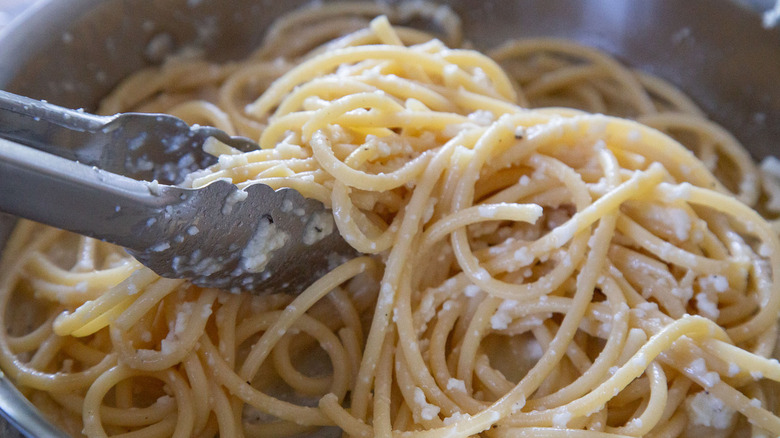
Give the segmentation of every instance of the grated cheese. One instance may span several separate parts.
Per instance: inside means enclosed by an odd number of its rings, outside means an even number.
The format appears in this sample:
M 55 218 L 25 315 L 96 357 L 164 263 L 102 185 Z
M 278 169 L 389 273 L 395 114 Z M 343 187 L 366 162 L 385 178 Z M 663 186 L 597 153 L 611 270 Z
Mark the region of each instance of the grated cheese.
M 422 419 L 427 420 L 432 420 L 440 412 L 440 408 L 434 405 L 427 402 L 425 395 L 422 389 L 416 386 L 414 396 L 414 401 L 417 405 L 421 407 L 421 411 L 420 415 Z
M 326 211 L 322 211 L 313 214 L 305 226 L 303 238 L 303 243 L 307 245 L 311 245 L 321 240 L 331 234 L 335 228 L 334 222 L 332 214 Z
M 453 378 L 450 378 L 447 383 L 446 389 L 450 391 L 454 390 L 466 393 L 465 381 L 457 379 Z
M 478 286 L 470 284 L 464 287 L 464 295 L 465 295 L 470 298 L 476 296 L 481 290 Z
M 566 428 L 568 423 L 572 419 L 572 414 L 568 411 L 564 410 L 564 411 L 557 413 L 553 416 L 553 426 L 561 429 Z
M 262 272 L 270 261 L 272 252 L 284 246 L 289 237 L 287 233 L 277 228 L 275 224 L 264 219 L 261 219 L 255 233 L 241 253 L 240 266 L 244 271 L 255 273 Z
M 688 367 L 688 371 L 701 379 L 704 386 L 710 387 L 716 384 L 720 379 L 718 373 L 713 371 L 708 371 L 705 360 L 702 358 L 697 358 L 690 363 Z
M 248 192 L 241 190 L 236 190 L 226 197 L 221 212 L 223 215 L 227 215 L 231 213 L 233 209 L 236 204 L 245 200 L 248 196 Z
M 725 404 L 722 400 L 707 392 L 702 391 L 690 398 L 686 404 L 690 419 L 692 424 L 713 427 L 717 429 L 725 429 L 731 424 L 735 411 Z
M 514 300 L 504 300 L 499 306 L 497 310 L 491 318 L 491 327 L 495 330 L 502 330 L 507 328 L 508 324 L 512 322 L 512 318 L 510 311 L 514 308 L 519 305 L 518 301 Z
M 696 295 L 696 304 L 700 314 L 710 319 L 715 320 L 719 317 L 719 310 L 717 304 L 717 302 L 713 302 L 706 293 L 703 292 Z

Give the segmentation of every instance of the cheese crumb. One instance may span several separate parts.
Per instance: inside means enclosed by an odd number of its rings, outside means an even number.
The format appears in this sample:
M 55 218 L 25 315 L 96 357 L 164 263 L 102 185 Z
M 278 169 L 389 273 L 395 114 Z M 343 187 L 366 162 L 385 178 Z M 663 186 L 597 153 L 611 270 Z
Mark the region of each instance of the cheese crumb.
M 692 226 L 690 217 L 685 210 L 677 208 L 667 209 L 667 222 L 671 227 L 678 240 L 683 241 L 688 240 Z
M 498 210 L 497 206 L 493 205 L 480 205 L 476 208 L 478 208 L 479 215 L 484 218 L 493 218 L 497 215 L 498 211 Z
M 243 201 L 248 197 L 248 192 L 241 190 L 237 190 L 228 195 L 225 200 L 221 212 L 223 215 L 227 215 L 231 213 L 235 204 Z
M 719 275 L 710 275 L 705 277 L 699 278 L 699 283 L 700 287 L 704 290 L 713 290 L 718 293 L 726 292 L 729 288 L 728 280 L 725 276 Z
M 271 259 L 271 253 L 276 250 L 284 246 L 289 236 L 283 231 L 277 228 L 275 224 L 264 219 L 261 219 L 253 237 L 241 253 L 240 265 L 245 271 L 255 273 L 262 272 Z
M 322 211 L 313 214 L 307 223 L 305 227 L 303 238 L 303 243 L 307 245 L 311 245 L 321 240 L 329 235 L 333 232 L 335 227 L 333 217 L 331 213 L 327 211 Z
M 719 315 L 719 311 L 717 303 L 710 300 L 708 295 L 702 292 L 696 295 L 696 304 L 699 311 L 701 315 L 713 320 L 717 319 Z
M 717 383 L 720 379 L 718 373 L 713 371 L 708 371 L 705 360 L 702 358 L 697 358 L 689 364 L 688 370 L 702 380 L 702 384 L 706 387 L 711 387 Z
M 523 247 L 514 252 L 514 259 L 518 262 L 520 266 L 526 266 L 530 264 L 533 260 L 533 256 L 528 251 L 527 247 Z
M 453 378 L 450 378 L 447 383 L 446 389 L 450 391 L 454 390 L 466 393 L 465 381 L 457 379 Z
M 427 402 L 425 395 L 422 389 L 418 387 L 415 387 L 414 401 L 417 405 L 421 407 L 421 418 L 425 420 L 432 420 L 440 412 L 440 408 Z
M 572 414 L 568 411 L 561 411 L 563 412 L 556 413 L 553 417 L 553 427 L 562 429 L 566 428 L 568 423 L 572 419 Z
M 514 300 L 506 300 L 500 304 L 497 310 L 491 318 L 491 327 L 495 330 L 502 330 L 507 328 L 508 324 L 512 322 L 512 317 L 510 311 L 518 305 L 518 301 Z
M 480 288 L 478 286 L 470 284 L 471 285 L 467 285 L 464 289 L 464 295 L 470 298 L 475 296 L 480 292 Z
M 725 404 L 723 401 L 711 394 L 703 391 L 698 393 L 689 399 L 686 405 L 689 415 L 689 417 L 694 425 L 699 425 L 721 429 L 725 429 L 731 424 L 735 411 Z
M 443 421 L 444 425 L 448 425 L 469 419 L 471 415 L 467 414 L 462 414 L 458 412 L 454 412 L 451 416 L 444 419 Z
M 658 185 L 659 189 L 663 190 L 663 200 L 666 202 L 672 202 L 680 200 L 686 201 L 689 200 L 692 188 L 691 184 L 686 182 L 679 184 L 672 184 L 663 182 Z

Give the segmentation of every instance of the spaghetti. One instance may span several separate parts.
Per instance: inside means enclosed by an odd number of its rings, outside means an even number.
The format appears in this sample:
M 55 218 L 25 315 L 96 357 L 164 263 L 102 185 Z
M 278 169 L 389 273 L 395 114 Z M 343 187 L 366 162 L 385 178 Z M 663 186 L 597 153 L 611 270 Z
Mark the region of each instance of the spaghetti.
M 104 114 L 131 110 L 163 112 L 259 140 L 260 150 L 241 154 L 220 143 L 209 146 L 220 163 L 188 177 L 194 188 L 227 177 L 240 188 L 256 183 L 293 188 L 332 207 L 338 231 L 364 255 L 335 268 L 298 296 L 234 294 L 158 277 L 114 246 L 23 221 L 15 229 L 0 264 L 0 366 L 32 401 L 67 432 L 92 436 L 285 436 L 338 431 L 354 437 L 551 436 L 579 437 L 780 434 L 778 404 L 772 388 L 780 379 L 780 363 L 773 359 L 778 331 L 780 248 L 776 231 L 756 210 L 773 215 L 771 187 L 733 136 L 706 119 L 688 98 L 661 80 L 628 69 L 602 53 L 566 42 L 546 39 L 510 42 L 486 55 L 460 48 L 459 19 L 444 7 L 416 2 L 397 6 L 332 4 L 291 14 L 272 27 L 265 45 L 246 61 L 217 65 L 196 59 L 175 59 L 127 78 L 102 104 Z M 423 16 L 442 32 L 437 39 L 414 29 L 389 24 Z

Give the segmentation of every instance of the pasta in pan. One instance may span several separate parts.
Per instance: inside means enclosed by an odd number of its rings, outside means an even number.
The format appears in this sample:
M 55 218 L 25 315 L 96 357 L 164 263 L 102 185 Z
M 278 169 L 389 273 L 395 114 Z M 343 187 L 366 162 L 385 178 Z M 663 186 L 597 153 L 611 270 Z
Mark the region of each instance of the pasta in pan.
M 179 57 L 126 79 L 102 104 L 101 112 L 139 111 L 164 112 L 259 140 L 260 150 L 241 154 L 221 143 L 210 146 L 219 163 L 188 177 L 193 188 L 227 177 L 240 188 L 257 183 L 292 188 L 331 207 L 341 236 L 364 255 L 335 268 L 298 296 L 235 294 L 159 277 L 114 246 L 21 221 L 3 252 L 0 268 L 0 366 L 30 399 L 67 432 L 92 436 L 287 436 L 337 433 L 355 437 L 536 436 L 780 435 L 774 384 L 780 380 L 780 363 L 773 359 L 778 331 L 780 252 L 776 229 L 763 216 L 772 216 L 773 180 L 759 178 L 760 172 L 735 137 L 706 119 L 694 103 L 662 80 L 628 69 L 603 53 L 564 41 L 544 39 L 509 42 L 486 55 L 460 46 L 459 19 L 445 7 L 416 2 L 397 6 L 332 4 L 291 14 L 273 25 L 263 46 L 247 60 L 220 65 Z M 436 38 L 414 29 L 389 24 L 424 17 L 442 32 Z

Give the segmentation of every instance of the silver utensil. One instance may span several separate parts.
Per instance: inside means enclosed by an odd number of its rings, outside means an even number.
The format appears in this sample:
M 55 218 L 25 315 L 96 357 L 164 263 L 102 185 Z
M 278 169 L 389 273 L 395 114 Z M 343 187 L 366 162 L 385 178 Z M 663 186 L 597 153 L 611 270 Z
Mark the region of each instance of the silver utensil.
M 200 286 L 259 293 L 272 290 L 298 293 L 335 265 L 355 255 L 354 250 L 342 239 L 335 226 L 331 213 L 319 201 L 305 198 L 293 189 L 274 190 L 264 184 L 255 184 L 241 190 L 228 181 L 219 180 L 197 190 L 168 185 L 181 182 L 187 174 L 215 162 L 216 158 L 202 151 L 203 143 L 211 136 L 239 150 L 258 148 L 250 140 L 231 136 L 211 127 L 191 127 L 175 117 L 164 115 L 130 113 L 113 116 L 97 116 L 0 91 L 0 211 L 124 246 L 139 261 L 164 277 L 189 279 Z
M 5 416 L 0 418 L 5 418 L 18 429 L 25 430 L 27 436 L 33 438 L 45 437 L 50 438 L 66 438 L 66 435 L 55 427 L 50 423 L 42 418 L 39 412 L 18 390 L 2 371 L 0 371 L 0 406 Z M 0 436 L 8 438 L 14 437 L 13 430 L 7 429 L 0 421 Z
M 780 87 L 776 87 L 780 63 L 780 28 L 763 29 L 760 14 L 773 6 L 775 0 L 648 0 L 640 2 L 629 0 L 528 0 L 521 2 L 486 0 L 449 0 L 445 2 L 463 17 L 468 40 L 484 50 L 511 38 L 550 36 L 573 39 L 602 48 L 636 67 L 669 79 L 693 97 L 714 119 L 736 134 L 757 158 L 777 152 L 780 124 Z M 38 0 L 24 17 L 0 32 L 0 87 L 22 94 L 55 100 L 62 105 L 94 107 L 122 78 L 151 64 L 158 64 L 160 59 L 150 59 L 146 51 L 149 42 L 161 37 L 173 42 L 170 51 L 193 46 L 215 61 L 239 59 L 252 53 L 275 17 L 311 2 L 307 0 L 260 2 L 256 0 L 236 0 L 227 7 L 221 2 L 178 0 Z M 5 438 L 66 436 L 62 433 L 40 432 L 44 426 L 53 429 L 13 386 L 0 383 L 0 413 L 15 423 L 8 428 L 0 417 L 0 436 Z M 0 214 L 0 249 L 14 222 L 13 216 Z M 741 7 L 750 4 L 756 11 Z

